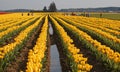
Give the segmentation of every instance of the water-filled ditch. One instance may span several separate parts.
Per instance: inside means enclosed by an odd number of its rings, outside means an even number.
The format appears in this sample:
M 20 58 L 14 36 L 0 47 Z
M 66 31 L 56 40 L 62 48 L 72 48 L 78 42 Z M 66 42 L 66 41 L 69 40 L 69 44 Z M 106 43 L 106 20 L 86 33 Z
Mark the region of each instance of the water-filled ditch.
M 50 46 L 50 72 L 62 72 L 60 62 L 58 50 L 56 44 L 54 44 Z M 49 22 L 49 32 L 52 37 L 53 34 L 53 29 L 51 24 Z

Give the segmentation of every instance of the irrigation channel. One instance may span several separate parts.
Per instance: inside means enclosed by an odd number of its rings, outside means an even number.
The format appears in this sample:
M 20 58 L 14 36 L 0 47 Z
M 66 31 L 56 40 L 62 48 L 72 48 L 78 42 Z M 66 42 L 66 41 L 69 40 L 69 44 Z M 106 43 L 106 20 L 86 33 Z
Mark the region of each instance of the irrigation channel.
M 50 49 L 50 72 L 62 72 L 60 62 L 58 50 L 56 44 L 51 44 Z M 49 32 L 52 37 L 53 34 L 53 29 L 51 23 L 49 21 Z

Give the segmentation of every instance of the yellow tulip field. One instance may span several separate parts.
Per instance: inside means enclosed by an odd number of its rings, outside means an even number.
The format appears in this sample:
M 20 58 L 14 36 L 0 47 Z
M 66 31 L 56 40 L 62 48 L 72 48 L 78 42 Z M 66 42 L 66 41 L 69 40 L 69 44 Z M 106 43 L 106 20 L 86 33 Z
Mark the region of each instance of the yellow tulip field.
M 57 46 L 60 57 L 60 65 L 61 63 L 62 72 L 120 72 L 120 21 L 118 20 L 112 20 L 104 18 L 87 17 L 81 16 L 64 15 L 63 13 L 44 13 L 40 12 L 42 13 L 35 13 L 28 15 L 27 14 L 29 13 L 14 13 L 4 14 L 0 15 L 0 72 L 50 72 L 50 50 L 50 45 L 52 44 L 52 40 Z M 50 35 L 49 31 L 50 25 L 49 27 L 50 23 L 53 29 L 53 35 Z

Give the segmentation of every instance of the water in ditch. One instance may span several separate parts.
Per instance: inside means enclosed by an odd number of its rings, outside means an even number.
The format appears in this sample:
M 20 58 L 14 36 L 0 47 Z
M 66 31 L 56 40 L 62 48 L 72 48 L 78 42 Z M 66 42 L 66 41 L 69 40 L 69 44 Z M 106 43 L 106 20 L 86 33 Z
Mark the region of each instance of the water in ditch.
M 56 44 L 54 44 L 50 46 L 50 72 L 62 72 L 60 62 L 58 50 Z M 50 28 L 49 26 L 49 31 L 50 35 L 53 35 L 53 29 L 50 23 L 49 24 Z

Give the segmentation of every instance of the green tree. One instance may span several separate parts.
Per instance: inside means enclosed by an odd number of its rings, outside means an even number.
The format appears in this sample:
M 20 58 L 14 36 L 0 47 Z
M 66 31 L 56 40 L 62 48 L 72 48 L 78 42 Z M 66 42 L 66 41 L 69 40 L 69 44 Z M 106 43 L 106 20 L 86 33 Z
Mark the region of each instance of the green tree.
M 45 6 L 44 5 L 43 11 L 46 12 L 47 11 L 47 7 Z
M 49 7 L 49 11 L 52 12 L 56 12 L 57 10 L 56 6 L 54 2 L 52 2 Z

